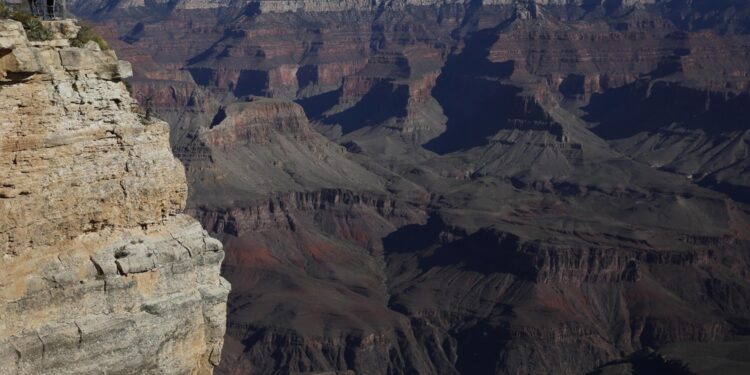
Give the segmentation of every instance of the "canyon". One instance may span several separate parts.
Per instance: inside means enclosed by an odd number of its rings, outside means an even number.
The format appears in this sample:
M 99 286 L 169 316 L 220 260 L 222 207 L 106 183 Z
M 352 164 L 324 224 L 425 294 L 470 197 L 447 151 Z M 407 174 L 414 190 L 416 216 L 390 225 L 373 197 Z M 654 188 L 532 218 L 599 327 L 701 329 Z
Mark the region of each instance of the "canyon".
M 170 151 L 168 123 L 146 117 L 128 92 L 123 80 L 132 74 L 132 64 L 118 60 L 114 52 L 91 42 L 79 47 L 71 46 L 81 27 L 71 20 L 43 21 L 51 36 L 42 40 L 30 40 L 21 22 L 0 18 L 0 239 L 0 317 L 0 374 L 210 374 L 219 361 L 225 329 L 226 302 L 230 287 L 218 272 L 224 256 L 222 243 L 208 235 L 196 220 L 184 214 L 188 188 L 183 167 Z
M 750 368 L 750 127 L 750 4 L 740 0 L 360 1 L 225 1 L 191 0 L 160 1 L 70 0 L 69 9 L 92 24 L 119 54 L 133 63 L 132 89 L 137 100 L 171 125 L 169 143 L 187 174 L 187 212 L 223 243 L 226 253 L 221 273 L 233 286 L 228 298 L 225 341 L 216 374 L 433 374 L 644 373 L 642 352 L 685 364 L 691 373 L 745 374 Z

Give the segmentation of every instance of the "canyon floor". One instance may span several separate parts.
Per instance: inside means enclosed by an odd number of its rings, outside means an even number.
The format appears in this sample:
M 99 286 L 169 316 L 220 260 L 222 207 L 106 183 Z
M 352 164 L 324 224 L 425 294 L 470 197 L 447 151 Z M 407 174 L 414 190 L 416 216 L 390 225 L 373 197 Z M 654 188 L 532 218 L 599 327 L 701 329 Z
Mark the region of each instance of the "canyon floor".
M 347 374 L 642 374 L 655 373 L 748 374 L 750 368 L 750 5 L 747 1 L 393 1 L 190 1 L 153 2 L 70 1 L 73 12 L 89 21 L 133 67 L 132 90 L 140 102 L 171 124 L 171 148 L 185 166 L 189 185 L 188 212 L 225 244 L 224 277 L 231 283 L 224 348 L 218 374 L 342 373 Z

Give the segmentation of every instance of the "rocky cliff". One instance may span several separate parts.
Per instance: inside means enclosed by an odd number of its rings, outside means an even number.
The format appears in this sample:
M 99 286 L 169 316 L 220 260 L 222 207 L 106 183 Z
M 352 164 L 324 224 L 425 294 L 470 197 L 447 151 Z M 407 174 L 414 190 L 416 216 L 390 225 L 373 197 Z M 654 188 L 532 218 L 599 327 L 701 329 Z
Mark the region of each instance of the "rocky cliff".
M 54 32 L 50 40 L 30 42 L 20 22 L 0 19 L 0 169 L 0 303 L 0 374 L 172 373 L 211 373 L 219 358 L 223 341 L 228 283 L 218 275 L 224 255 L 221 243 L 208 235 L 195 220 L 182 214 L 188 192 L 183 167 L 170 153 L 168 124 L 144 116 L 122 81 L 132 74 L 130 65 L 91 41 L 80 49 L 70 45 L 80 28 L 73 21 L 50 21 L 43 24 Z
M 648 348 L 684 361 L 697 373 L 748 373 L 750 363 L 742 358 L 750 330 L 750 237 L 748 117 L 750 4 L 743 0 L 585 1 L 233 1 L 135 2 L 79 1 L 74 9 L 92 20 L 117 48 L 136 62 L 133 89 L 153 96 L 159 114 L 173 120 L 172 144 L 186 166 L 190 186 L 189 211 L 226 244 L 227 258 L 223 271 L 234 287 L 229 299 L 227 341 L 218 372 L 273 374 L 336 372 L 363 374 L 575 374 L 629 368 L 632 355 Z

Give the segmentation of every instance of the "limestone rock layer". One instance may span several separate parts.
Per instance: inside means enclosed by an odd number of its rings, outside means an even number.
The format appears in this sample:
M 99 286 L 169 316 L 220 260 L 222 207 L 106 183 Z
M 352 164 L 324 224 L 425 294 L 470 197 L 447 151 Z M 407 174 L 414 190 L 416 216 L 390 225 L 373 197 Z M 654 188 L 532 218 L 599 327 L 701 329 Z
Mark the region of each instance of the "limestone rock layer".
M 0 215 L 0 352 L 0 374 L 45 374 L 128 373 L 211 373 L 218 360 L 223 340 L 228 283 L 218 275 L 224 255 L 221 243 L 209 237 L 197 221 L 181 214 L 188 194 L 184 170 L 169 148 L 169 124 L 143 115 L 122 80 L 132 74 L 130 65 L 92 42 L 79 49 L 70 45 L 79 28 L 73 21 L 49 21 L 44 25 L 53 31 L 53 39 L 41 42 L 29 41 L 20 22 L 0 19 Z

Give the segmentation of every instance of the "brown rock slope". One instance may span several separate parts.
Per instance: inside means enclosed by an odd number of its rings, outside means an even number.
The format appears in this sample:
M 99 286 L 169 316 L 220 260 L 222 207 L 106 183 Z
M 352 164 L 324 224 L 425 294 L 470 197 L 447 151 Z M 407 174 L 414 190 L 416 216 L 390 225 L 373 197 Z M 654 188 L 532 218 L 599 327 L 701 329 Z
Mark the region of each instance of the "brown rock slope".
M 0 372 L 4 374 L 171 373 L 211 373 L 218 360 L 223 341 L 228 283 L 218 275 L 224 252 L 221 244 L 207 234 L 195 220 L 181 214 L 188 193 L 183 168 L 170 152 L 167 123 L 146 119 L 135 110 L 137 106 L 121 80 L 131 75 L 130 63 L 118 61 L 113 51 L 103 51 L 93 42 L 80 49 L 69 46 L 79 27 L 71 21 L 45 22 L 45 26 L 55 30 L 53 39 L 41 42 L 29 41 L 20 22 L 0 19 L 0 257 L 3 272 L 0 281 Z
M 88 1 L 76 8 L 99 24 L 113 43 L 141 62 L 136 66 L 135 89 L 153 96 L 156 109 L 175 124 L 171 142 L 187 169 L 191 186 L 190 211 L 226 244 L 228 254 L 223 273 L 233 283 L 221 373 L 285 374 L 348 371 L 358 374 L 578 374 L 596 370 L 647 373 L 640 358 L 649 349 L 687 363 L 694 373 L 747 373 L 750 365 L 745 357 L 750 318 L 748 158 L 749 10 L 746 1 L 375 1 L 259 1 L 243 2 L 186 0 L 167 4 Z

